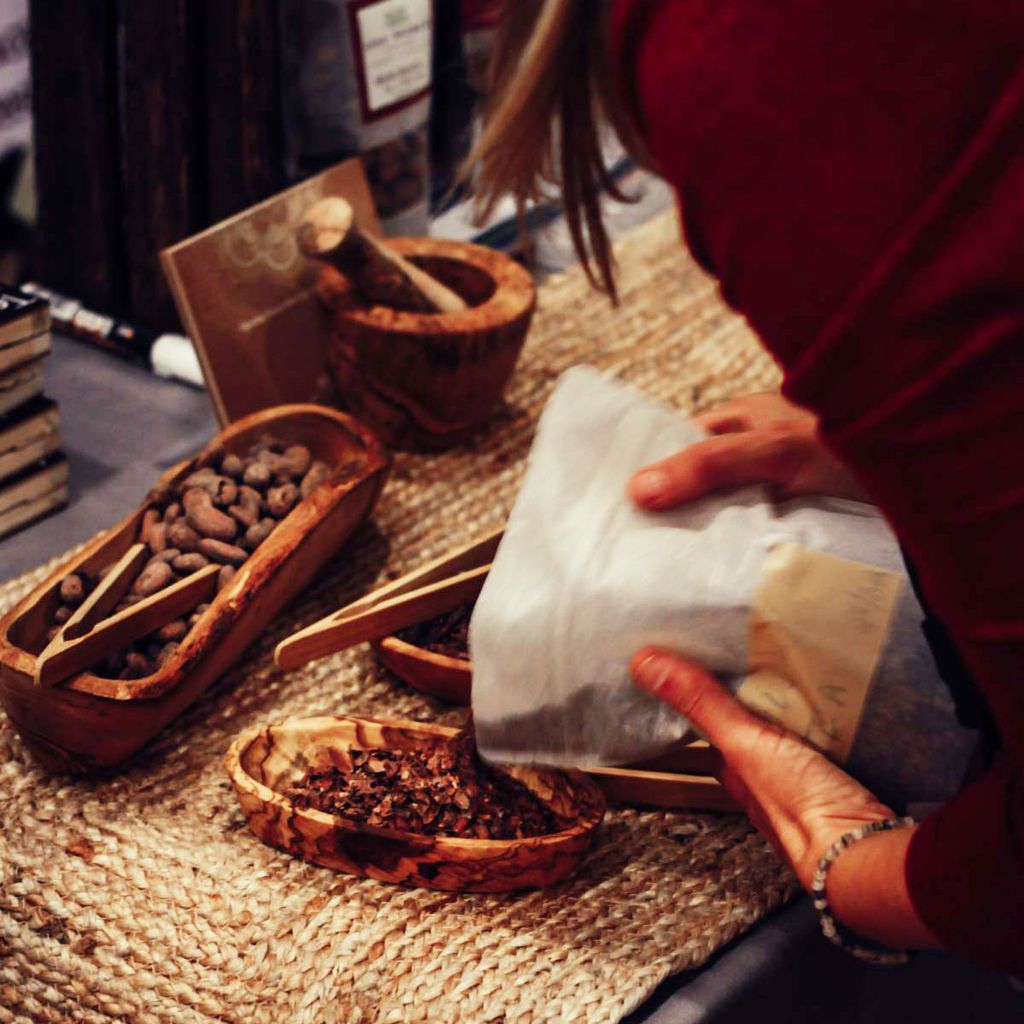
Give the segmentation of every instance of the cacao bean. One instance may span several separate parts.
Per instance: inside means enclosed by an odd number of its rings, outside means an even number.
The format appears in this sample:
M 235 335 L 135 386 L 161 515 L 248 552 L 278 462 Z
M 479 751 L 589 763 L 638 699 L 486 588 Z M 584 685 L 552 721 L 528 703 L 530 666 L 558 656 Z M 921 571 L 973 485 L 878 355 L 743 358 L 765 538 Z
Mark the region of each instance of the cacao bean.
M 172 641 L 165 644 L 160 650 L 156 656 L 157 663 L 161 668 L 172 658 L 179 648 L 180 644 Z
M 154 559 L 147 564 L 135 581 L 130 592 L 138 598 L 148 597 L 168 585 L 173 579 L 173 574 L 170 566 L 165 562 Z
M 167 543 L 185 553 L 197 551 L 199 535 L 186 521 L 177 520 L 168 525 L 166 535 Z
M 212 494 L 215 506 L 225 508 L 236 503 L 238 492 L 237 485 L 226 477 L 218 477 L 216 487 Z
M 238 570 L 233 565 L 224 565 L 218 573 L 217 582 L 217 590 L 218 592 L 225 588 L 234 578 Z
M 241 547 L 210 538 L 203 538 L 199 543 L 199 549 L 201 553 L 214 561 L 231 565 L 240 565 L 248 558 L 248 553 Z
M 240 479 L 244 471 L 244 465 L 242 460 L 238 455 L 231 453 L 227 453 L 223 458 L 220 469 L 222 474 L 236 481 Z
M 168 641 L 179 640 L 184 637 L 187 631 L 187 625 L 184 619 L 177 619 L 167 623 L 158 630 L 156 635 L 159 640 L 166 642 Z
M 253 525 L 257 521 L 258 513 L 254 513 L 251 509 L 238 505 L 231 505 L 227 511 L 232 517 L 238 521 L 241 526 L 247 528 Z
M 271 516 L 277 519 L 284 518 L 296 503 L 299 496 L 298 488 L 293 484 L 288 483 L 271 489 L 267 492 L 267 508 Z
M 120 674 L 120 678 L 131 679 L 143 678 L 153 673 L 154 667 L 152 663 L 144 654 L 132 651 L 125 656 L 125 666 Z
M 147 543 L 153 554 L 157 554 L 167 547 L 166 536 L 167 525 L 163 522 L 155 522 L 149 530 Z
M 155 508 L 148 508 L 144 513 L 141 522 L 139 537 L 139 543 L 148 544 L 150 533 L 153 527 L 160 519 L 160 512 Z
M 179 520 L 183 514 L 181 505 L 177 502 L 173 502 L 165 508 L 163 515 L 164 522 L 170 524 Z
M 316 487 L 327 479 L 330 474 L 330 469 L 328 465 L 322 461 L 318 460 L 313 462 L 308 471 L 304 476 L 301 482 L 300 489 L 301 497 L 304 498 L 308 497 Z
M 272 474 L 269 466 L 262 462 L 254 461 L 249 464 L 244 471 L 243 476 L 243 482 L 250 487 L 259 488 L 266 488 L 270 483 Z
M 174 571 L 180 575 L 188 575 L 198 571 L 209 564 L 209 559 L 204 555 L 198 552 L 189 552 L 178 556 L 171 564 Z
M 54 616 L 54 620 L 57 625 L 63 625 L 70 618 L 73 613 L 72 608 L 66 605 L 58 607 Z
M 150 561 L 157 560 L 166 562 L 169 564 L 181 553 L 179 549 L 171 547 L 168 547 L 154 556 Z
M 233 541 L 238 531 L 237 523 L 232 517 L 213 507 L 212 498 L 207 491 L 198 488 L 194 488 L 185 492 L 183 499 L 186 521 L 201 537 L 225 541 Z
M 293 480 L 300 480 L 308 472 L 313 458 L 308 448 L 303 445 L 293 445 L 286 449 L 279 464 L 286 470 L 289 477 Z
M 244 538 L 244 543 L 251 549 L 255 549 L 267 538 L 277 525 L 275 520 L 269 518 L 265 518 L 247 529 Z
M 64 603 L 72 607 L 77 607 L 84 600 L 86 593 L 84 582 L 81 576 L 77 574 L 70 574 L 63 579 L 60 585 L 60 597 Z
M 184 479 L 180 486 L 182 491 L 197 487 L 205 489 L 209 486 L 211 479 L 215 479 L 219 474 L 214 470 L 212 466 L 206 465 L 195 470 Z
M 259 520 L 263 502 L 259 492 L 247 485 L 241 485 L 238 490 L 238 502 L 228 509 L 229 513 L 245 527 L 249 527 Z

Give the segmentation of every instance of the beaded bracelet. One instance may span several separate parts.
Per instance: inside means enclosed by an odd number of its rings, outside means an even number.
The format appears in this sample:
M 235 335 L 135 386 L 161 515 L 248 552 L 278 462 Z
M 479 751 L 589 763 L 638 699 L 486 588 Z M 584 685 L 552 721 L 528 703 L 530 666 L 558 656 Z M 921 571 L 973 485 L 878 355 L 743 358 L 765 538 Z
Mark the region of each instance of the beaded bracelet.
M 846 848 L 870 834 L 902 828 L 913 827 L 916 823 L 913 818 L 904 816 L 872 822 L 859 827 L 845 834 L 827 849 L 819 862 L 810 887 L 815 909 L 818 913 L 823 934 L 833 943 L 852 955 L 869 963 L 881 965 L 896 965 L 906 963 L 909 959 L 909 953 L 874 949 L 858 944 L 843 934 L 843 929 L 833 917 L 826 895 L 826 879 L 828 870 L 839 854 Z

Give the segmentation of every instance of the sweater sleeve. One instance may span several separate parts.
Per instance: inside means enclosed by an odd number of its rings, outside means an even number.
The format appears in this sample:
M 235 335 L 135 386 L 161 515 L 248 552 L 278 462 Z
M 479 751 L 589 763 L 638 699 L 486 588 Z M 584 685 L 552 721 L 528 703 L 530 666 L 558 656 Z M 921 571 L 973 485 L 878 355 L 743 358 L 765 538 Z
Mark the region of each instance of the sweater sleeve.
M 868 0 L 854 6 L 797 0 L 766 4 L 756 0 L 618 0 L 612 18 L 613 53 L 659 168 L 678 192 L 686 237 L 718 279 L 726 299 L 744 313 L 785 369 L 787 394 L 821 415 L 823 435 L 877 500 L 917 565 L 928 602 L 944 620 L 992 711 L 1006 753 L 994 770 L 924 822 L 912 843 L 906 869 L 911 896 L 924 922 L 952 949 L 997 969 L 1024 970 L 1024 515 L 1024 5 L 987 0 L 941 4 Z

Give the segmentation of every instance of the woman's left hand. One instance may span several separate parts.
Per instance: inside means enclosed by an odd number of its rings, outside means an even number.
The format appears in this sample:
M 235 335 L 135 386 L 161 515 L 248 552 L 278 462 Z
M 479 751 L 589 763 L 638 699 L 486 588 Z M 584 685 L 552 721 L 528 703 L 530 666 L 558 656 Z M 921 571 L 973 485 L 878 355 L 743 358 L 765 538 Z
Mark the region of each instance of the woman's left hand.
M 721 757 L 716 775 L 763 835 L 789 863 L 806 889 L 826 848 L 844 834 L 868 822 L 892 817 L 894 812 L 822 754 L 792 734 L 749 711 L 704 669 L 665 650 L 647 646 L 636 653 L 630 666 L 636 684 L 681 713 L 706 736 Z

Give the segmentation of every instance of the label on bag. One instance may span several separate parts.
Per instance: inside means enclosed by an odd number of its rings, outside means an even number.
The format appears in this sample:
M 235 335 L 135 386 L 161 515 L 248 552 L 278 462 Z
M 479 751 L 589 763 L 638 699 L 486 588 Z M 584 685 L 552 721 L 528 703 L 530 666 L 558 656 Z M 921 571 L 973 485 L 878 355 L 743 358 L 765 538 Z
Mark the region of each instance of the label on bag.
M 365 116 L 371 119 L 398 108 L 425 94 L 431 85 L 432 35 L 432 0 L 376 0 L 363 5 L 357 5 L 354 11 L 361 90 Z
M 783 725 L 842 764 L 849 757 L 871 683 L 904 581 L 900 574 L 785 542 L 773 547 L 766 559 L 751 615 L 748 646 L 749 672 L 736 694 L 743 703 L 766 718 Z

